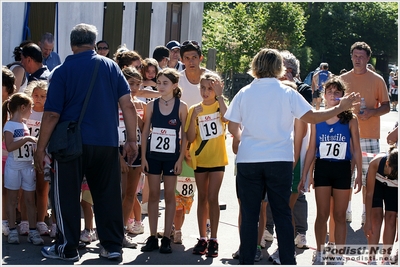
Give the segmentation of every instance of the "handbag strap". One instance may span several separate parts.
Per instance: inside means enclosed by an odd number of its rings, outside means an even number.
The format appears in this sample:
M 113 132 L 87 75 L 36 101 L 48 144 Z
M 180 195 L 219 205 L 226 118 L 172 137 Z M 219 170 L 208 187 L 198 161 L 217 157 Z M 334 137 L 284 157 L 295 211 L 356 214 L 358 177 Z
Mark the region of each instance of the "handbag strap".
M 96 63 L 92 77 L 91 83 L 84 102 L 79 119 L 78 124 L 79 125 L 80 125 L 83 119 L 83 117 L 85 113 L 88 103 L 92 90 L 93 89 L 96 78 L 97 78 L 98 70 L 100 63 L 101 60 L 100 59 L 96 59 Z

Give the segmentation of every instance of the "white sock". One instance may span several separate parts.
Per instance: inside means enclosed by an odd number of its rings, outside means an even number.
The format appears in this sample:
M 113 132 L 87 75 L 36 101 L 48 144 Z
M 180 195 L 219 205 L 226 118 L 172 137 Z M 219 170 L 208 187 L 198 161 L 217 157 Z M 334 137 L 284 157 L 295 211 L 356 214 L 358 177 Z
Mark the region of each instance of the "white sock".
M 351 201 L 348 202 L 347 212 L 351 212 L 352 211 L 351 206 Z

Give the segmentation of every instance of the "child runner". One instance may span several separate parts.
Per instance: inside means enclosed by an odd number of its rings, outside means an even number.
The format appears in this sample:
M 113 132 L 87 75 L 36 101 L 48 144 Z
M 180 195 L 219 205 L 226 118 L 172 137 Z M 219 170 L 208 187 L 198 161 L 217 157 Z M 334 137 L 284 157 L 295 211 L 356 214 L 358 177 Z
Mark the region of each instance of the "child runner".
M 172 225 L 175 214 L 175 191 L 177 176 L 182 172 L 182 163 L 184 159 L 187 140 L 182 123 L 185 123 L 187 116 L 187 105 L 180 100 L 181 94 L 181 89 L 178 85 L 179 78 L 179 74 L 175 69 L 167 68 L 159 72 L 157 76 L 157 89 L 162 96 L 149 102 L 146 109 L 145 120 L 142 135 L 142 170 L 148 174 L 148 180 L 150 189 L 148 207 L 148 211 L 150 230 L 150 235 L 146 241 L 146 245 L 141 248 L 142 251 L 151 251 L 159 248 L 157 236 L 158 209 L 160 194 L 160 180 L 162 174 L 164 179 L 165 217 L 164 233 L 161 242 L 160 253 L 171 253 L 171 241 L 169 237 L 172 229 Z
M 27 240 L 35 245 L 42 245 L 44 242 L 36 228 L 36 216 L 35 195 L 36 181 L 35 172 L 33 166 L 33 155 L 34 145 L 37 141 L 37 138 L 29 135 L 29 130 L 27 126 L 23 121 L 30 117 L 32 105 L 32 101 L 30 97 L 23 93 L 16 93 L 8 100 L 4 102 L 2 107 L 3 117 L 3 131 L 6 148 L 9 153 L 6 161 L 4 175 L 4 185 L 7 190 L 7 216 L 11 222 L 16 222 L 16 216 L 15 209 L 17 202 L 19 189 L 22 188 L 25 199 L 29 224 L 29 232 Z M 13 244 L 19 244 L 18 232 L 14 224 L 10 227 L 10 232 L 8 236 L 8 243 Z M 10 120 L 6 122 L 8 113 L 10 113 Z
M 206 254 L 210 257 L 218 257 L 218 245 L 217 234 L 220 212 L 218 197 L 220 188 L 224 175 L 225 167 L 228 163 L 227 153 L 225 145 L 225 131 L 226 121 L 223 117 L 227 109 L 226 104 L 222 95 L 223 85 L 219 76 L 214 73 L 210 72 L 203 74 L 200 78 L 200 93 L 203 101 L 190 107 L 186 123 L 185 130 L 188 136 L 188 140 L 191 144 L 190 148 L 191 166 L 194 168 L 196 184 L 198 192 L 198 202 L 197 215 L 200 238 L 194 248 L 192 253 L 201 255 Z M 210 219 L 211 231 L 211 237 L 207 241 L 206 228 L 206 223 L 208 217 Z
M 9 232 L 9 224 L 7 218 L 7 208 L 6 203 L 7 193 L 6 195 L 7 190 L 4 186 L 4 170 L 5 164 L 8 154 L 5 144 L 4 139 L 4 135 L 2 135 L 2 231 L 5 236 L 8 236 Z M 7 68 L 8 67 L 2 66 L 2 103 L 8 99 L 13 94 L 16 87 L 15 84 L 15 77 L 12 71 Z M 6 120 L 8 119 L 6 116 Z M 4 120 L 3 125 L 4 127 Z
M 347 230 L 346 217 L 347 204 L 351 186 L 351 161 L 355 161 L 356 168 L 361 169 L 361 152 L 358 125 L 358 121 L 351 111 L 347 110 L 332 118 L 312 126 L 309 146 L 306 156 L 302 173 L 302 177 L 298 186 L 298 190 L 304 191 L 307 173 L 313 161 L 315 160 L 314 181 L 315 194 L 317 209 L 317 214 L 315 222 L 315 234 L 317 246 L 313 256 L 313 264 L 323 264 L 322 254 L 327 233 L 327 222 L 330 211 L 330 199 L 332 194 L 334 201 L 335 239 L 337 250 L 342 249 L 346 242 L 346 234 Z M 330 108 L 338 105 L 341 97 L 343 97 L 347 88 L 343 81 L 338 77 L 333 77 L 324 84 L 326 108 Z M 361 188 L 361 173 L 357 173 L 354 189 L 358 186 L 358 192 Z M 336 255 L 334 264 L 343 264 L 343 255 Z
M 390 265 L 389 257 L 395 237 L 396 233 L 396 220 L 398 212 L 398 149 L 395 147 L 391 147 L 388 153 L 381 153 L 375 156 L 368 166 L 367 178 L 366 213 L 366 221 L 364 227 L 364 232 L 367 238 L 369 247 L 379 247 L 380 234 L 382 223 L 384 218 L 385 225 L 383 232 L 383 251 L 385 251 L 381 265 Z M 368 265 L 377 265 L 375 251 L 370 248 Z M 383 202 L 386 210 L 383 213 Z
M 33 99 L 32 113 L 26 123 L 30 132 L 30 135 L 38 138 L 42 117 L 44 110 L 44 104 L 46 100 L 48 84 L 43 80 L 36 80 L 29 83 L 24 92 Z M 51 235 L 55 237 L 56 229 L 56 225 L 54 222 L 51 226 L 50 230 L 48 226 L 44 221 L 47 215 L 49 190 L 49 180 L 45 180 L 44 173 L 40 173 L 36 171 L 36 195 L 37 217 L 37 228 L 41 236 L 42 235 Z M 20 234 L 26 234 L 29 232 L 28 221 L 24 221 L 27 213 L 24 201 L 21 201 L 21 212 L 22 220 L 20 224 Z
M 134 67 L 125 67 L 122 71 L 130 86 L 131 100 L 134 104 L 136 108 L 138 116 L 137 139 L 139 150 L 138 156 L 131 166 L 127 165 L 127 161 L 121 158 L 121 168 L 126 169 L 122 174 L 122 182 L 124 190 L 123 193 L 123 210 L 124 224 L 128 232 L 134 234 L 144 234 L 144 227 L 141 220 L 141 208 L 138 200 L 136 191 L 141 177 L 141 132 L 143 128 L 144 121 L 143 120 L 146 104 L 135 97 L 142 83 L 142 76 Z M 120 127 L 120 130 L 124 131 L 124 127 Z M 123 133 L 119 137 L 124 137 Z

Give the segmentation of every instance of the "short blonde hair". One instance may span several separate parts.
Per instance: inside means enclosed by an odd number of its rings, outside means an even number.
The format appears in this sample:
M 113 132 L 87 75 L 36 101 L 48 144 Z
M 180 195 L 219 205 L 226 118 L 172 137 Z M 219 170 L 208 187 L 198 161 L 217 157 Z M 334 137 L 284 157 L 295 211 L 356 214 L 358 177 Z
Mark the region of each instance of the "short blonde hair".
M 36 89 L 41 89 L 45 91 L 47 95 L 48 85 L 47 81 L 43 80 L 34 80 L 30 82 L 29 83 L 23 92 L 29 96 L 32 96 L 33 91 Z
M 251 72 L 254 77 L 259 78 L 282 78 L 285 72 L 285 68 L 283 64 L 283 60 L 282 56 L 279 51 L 275 49 L 263 48 L 255 56 L 252 61 L 251 68 Z

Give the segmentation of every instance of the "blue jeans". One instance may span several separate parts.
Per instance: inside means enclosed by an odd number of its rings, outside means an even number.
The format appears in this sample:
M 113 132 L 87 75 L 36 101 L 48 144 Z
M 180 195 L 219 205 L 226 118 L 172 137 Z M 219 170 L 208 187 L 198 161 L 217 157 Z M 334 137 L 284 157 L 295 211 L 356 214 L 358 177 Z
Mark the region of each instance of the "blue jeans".
M 258 229 L 259 213 L 261 202 L 264 198 L 263 192 L 265 187 L 267 191 L 269 204 L 275 221 L 278 242 L 278 246 L 285 249 L 279 252 L 282 265 L 296 264 L 294 256 L 295 250 L 291 211 L 289 204 L 289 200 L 291 192 L 292 178 L 292 162 L 263 162 L 259 163 L 237 163 L 237 180 L 239 197 L 241 202 L 240 209 L 241 207 L 242 221 L 240 231 L 240 264 L 254 264 L 255 253 L 256 253 Z

